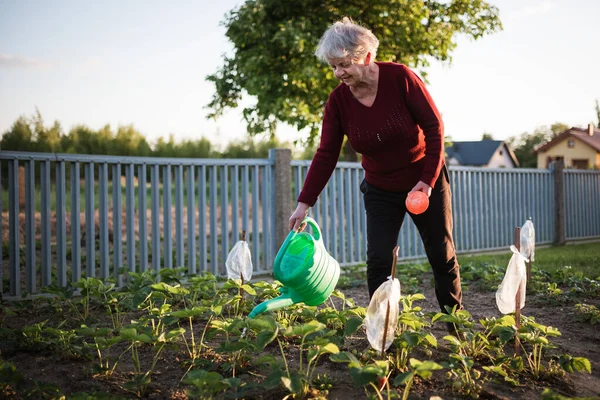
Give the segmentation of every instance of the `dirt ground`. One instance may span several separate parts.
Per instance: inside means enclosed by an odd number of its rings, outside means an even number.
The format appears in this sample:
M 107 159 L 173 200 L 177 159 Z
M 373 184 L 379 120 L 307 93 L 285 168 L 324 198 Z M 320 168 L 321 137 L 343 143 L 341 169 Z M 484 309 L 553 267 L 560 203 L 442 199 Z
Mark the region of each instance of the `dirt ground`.
M 550 341 L 559 347 L 550 351 L 560 354 L 567 354 L 589 358 L 592 365 L 592 374 L 568 374 L 563 378 L 539 382 L 521 379 L 521 386 L 514 387 L 500 381 L 490 381 L 485 384 L 480 399 L 537 399 L 546 386 L 567 397 L 600 398 L 600 337 L 597 326 L 575 321 L 572 306 L 559 307 L 549 306 L 541 297 L 529 296 L 522 314 L 534 318 L 537 322 L 557 328 L 563 335 Z M 17 352 L 6 343 L 0 343 L 2 358 L 15 364 L 18 371 L 27 379 L 48 382 L 58 386 L 64 394 L 80 392 L 104 392 L 120 398 L 136 398 L 124 391 L 120 385 L 127 380 L 127 373 L 117 372 L 108 380 L 93 374 L 88 361 L 38 352 Z M 187 399 L 185 387 L 179 382 L 185 372 L 176 353 L 165 351 L 152 377 L 152 383 L 145 398 L 156 399 Z M 327 399 L 366 399 L 365 391 L 354 386 L 346 365 L 332 363 L 324 356 L 317 373 L 325 373 L 335 381 Z M 495 303 L 494 293 L 467 290 L 464 294 L 464 304 L 475 322 L 483 318 L 500 316 Z M 438 373 L 432 380 L 426 381 L 417 380 L 411 391 L 410 399 L 428 399 L 432 396 L 438 396 L 444 399 L 462 399 L 447 388 L 444 375 Z M 347 298 L 353 298 L 359 306 L 368 306 L 368 297 L 366 285 L 342 290 Z M 421 306 L 424 312 L 437 312 L 438 308 L 433 289 L 428 283 L 421 288 L 427 299 L 416 304 Z M 12 328 L 48 319 L 52 316 L 32 314 L 7 319 L 7 325 Z M 286 395 L 283 390 L 263 390 L 252 391 L 244 398 L 267 399 L 281 399 Z M 360 331 L 347 343 L 348 349 L 366 350 L 369 346 L 364 333 Z M 441 338 L 447 334 L 440 324 L 435 324 L 432 331 L 440 344 L 445 343 Z M 448 350 L 441 346 L 430 358 L 440 362 L 447 358 Z M 141 354 L 141 364 L 151 363 L 152 353 Z M 279 356 L 279 349 L 272 343 L 267 351 Z M 260 382 L 258 377 L 250 375 L 240 375 L 244 379 Z M 288 361 L 293 365 L 295 352 L 291 352 Z M 127 371 L 127 359 L 119 366 Z M 220 362 L 219 356 L 215 355 L 213 362 Z M 425 276 L 424 283 L 431 281 Z M 54 326 L 56 321 L 47 323 Z M 14 398 L 26 398 L 18 395 Z M 600 301 L 593 301 L 598 306 Z
M 481 398 L 500 399 L 537 399 L 545 387 L 549 387 L 565 396 L 572 397 L 588 397 L 600 399 L 600 341 L 599 326 L 588 323 L 576 322 L 572 306 L 558 307 L 550 306 L 539 296 L 528 296 L 522 314 L 529 317 L 534 317 L 537 323 L 558 328 L 562 336 L 550 338 L 552 344 L 556 345 L 558 349 L 548 350 L 558 354 L 567 353 L 574 357 L 585 357 L 589 359 L 592 365 L 592 374 L 567 374 L 564 382 L 555 381 L 547 382 L 527 382 L 525 387 L 512 388 L 505 384 L 486 384 L 482 393 Z M 501 317 L 495 302 L 495 293 L 466 290 L 463 294 L 463 304 L 466 310 L 470 312 L 474 321 L 489 317 Z M 428 284 L 421 287 L 426 299 L 415 304 L 422 306 L 424 312 L 437 312 L 439 308 L 435 296 L 434 289 Z M 358 305 L 368 306 L 368 294 L 366 286 L 343 290 L 347 297 L 354 298 Z M 433 326 L 432 330 L 438 341 L 448 333 L 438 324 Z M 429 394 L 440 396 L 445 399 L 451 398 L 447 393 L 441 394 L 431 387 Z M 427 391 L 416 398 L 428 398 Z M 595 305 L 600 304 L 600 299 L 596 300 Z M 426 383 L 424 390 L 428 386 L 436 386 Z M 333 396 L 332 399 L 343 398 Z M 429 278 L 423 280 L 429 283 Z

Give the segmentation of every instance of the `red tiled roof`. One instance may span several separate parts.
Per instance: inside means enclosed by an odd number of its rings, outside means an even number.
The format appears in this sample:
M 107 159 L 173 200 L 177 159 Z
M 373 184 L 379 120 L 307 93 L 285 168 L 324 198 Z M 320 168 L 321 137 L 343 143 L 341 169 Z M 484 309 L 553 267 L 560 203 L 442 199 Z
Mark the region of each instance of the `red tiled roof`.
M 596 150 L 596 151 L 600 152 L 600 129 L 594 128 L 594 134 L 590 136 L 587 128 L 581 128 L 573 127 L 560 134 L 555 138 L 536 149 L 535 152 L 545 151 L 550 148 L 561 142 L 569 137 L 573 137 L 578 139 L 585 143 Z

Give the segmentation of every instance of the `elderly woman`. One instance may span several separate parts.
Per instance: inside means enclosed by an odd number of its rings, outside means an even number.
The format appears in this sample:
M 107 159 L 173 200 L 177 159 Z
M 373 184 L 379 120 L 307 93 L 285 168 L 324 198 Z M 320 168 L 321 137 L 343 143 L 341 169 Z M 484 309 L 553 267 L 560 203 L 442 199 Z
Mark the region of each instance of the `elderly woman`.
M 367 279 L 370 297 L 389 275 L 393 258 L 392 252 L 397 243 L 400 229 L 407 211 L 405 201 L 409 191 L 422 191 L 429 197 L 429 207 L 424 213 L 417 215 L 409 213 L 420 233 L 435 279 L 435 292 L 442 312 L 445 306 L 462 308 L 462 294 L 459 271 L 452 235 L 451 194 L 448 173 L 443 160 L 444 147 L 443 125 L 440 114 L 421 79 L 405 65 L 375 61 L 379 41 L 371 31 L 345 18 L 330 27 L 323 35 L 316 51 L 317 57 L 328 63 L 341 83 L 332 91 L 325 107 L 319 146 L 310 167 L 295 210 L 288 221 L 290 229 L 299 230 L 302 221 L 321 193 L 335 168 L 345 135 L 355 151 L 361 154 L 365 177 L 361 185 L 367 217 Z

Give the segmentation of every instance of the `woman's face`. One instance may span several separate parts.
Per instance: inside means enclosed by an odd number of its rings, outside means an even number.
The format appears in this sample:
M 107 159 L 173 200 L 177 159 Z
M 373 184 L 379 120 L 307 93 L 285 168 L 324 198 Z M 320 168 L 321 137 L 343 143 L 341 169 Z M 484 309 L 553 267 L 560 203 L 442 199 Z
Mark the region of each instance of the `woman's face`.
M 364 66 L 365 68 L 364 60 L 354 60 L 350 57 L 344 57 L 346 58 L 330 59 L 329 64 L 333 70 L 335 76 L 347 85 L 350 86 L 354 86 L 363 81 L 364 73 Z

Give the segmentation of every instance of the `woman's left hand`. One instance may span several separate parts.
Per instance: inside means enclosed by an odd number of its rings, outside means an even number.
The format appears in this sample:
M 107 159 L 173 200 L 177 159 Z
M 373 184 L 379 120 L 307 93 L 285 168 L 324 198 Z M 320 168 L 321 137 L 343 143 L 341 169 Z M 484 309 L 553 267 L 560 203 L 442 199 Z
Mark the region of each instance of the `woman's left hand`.
M 429 197 L 430 197 L 432 189 L 431 187 L 422 181 L 419 181 L 411 190 L 411 192 L 416 191 L 420 191 L 424 193 Z

